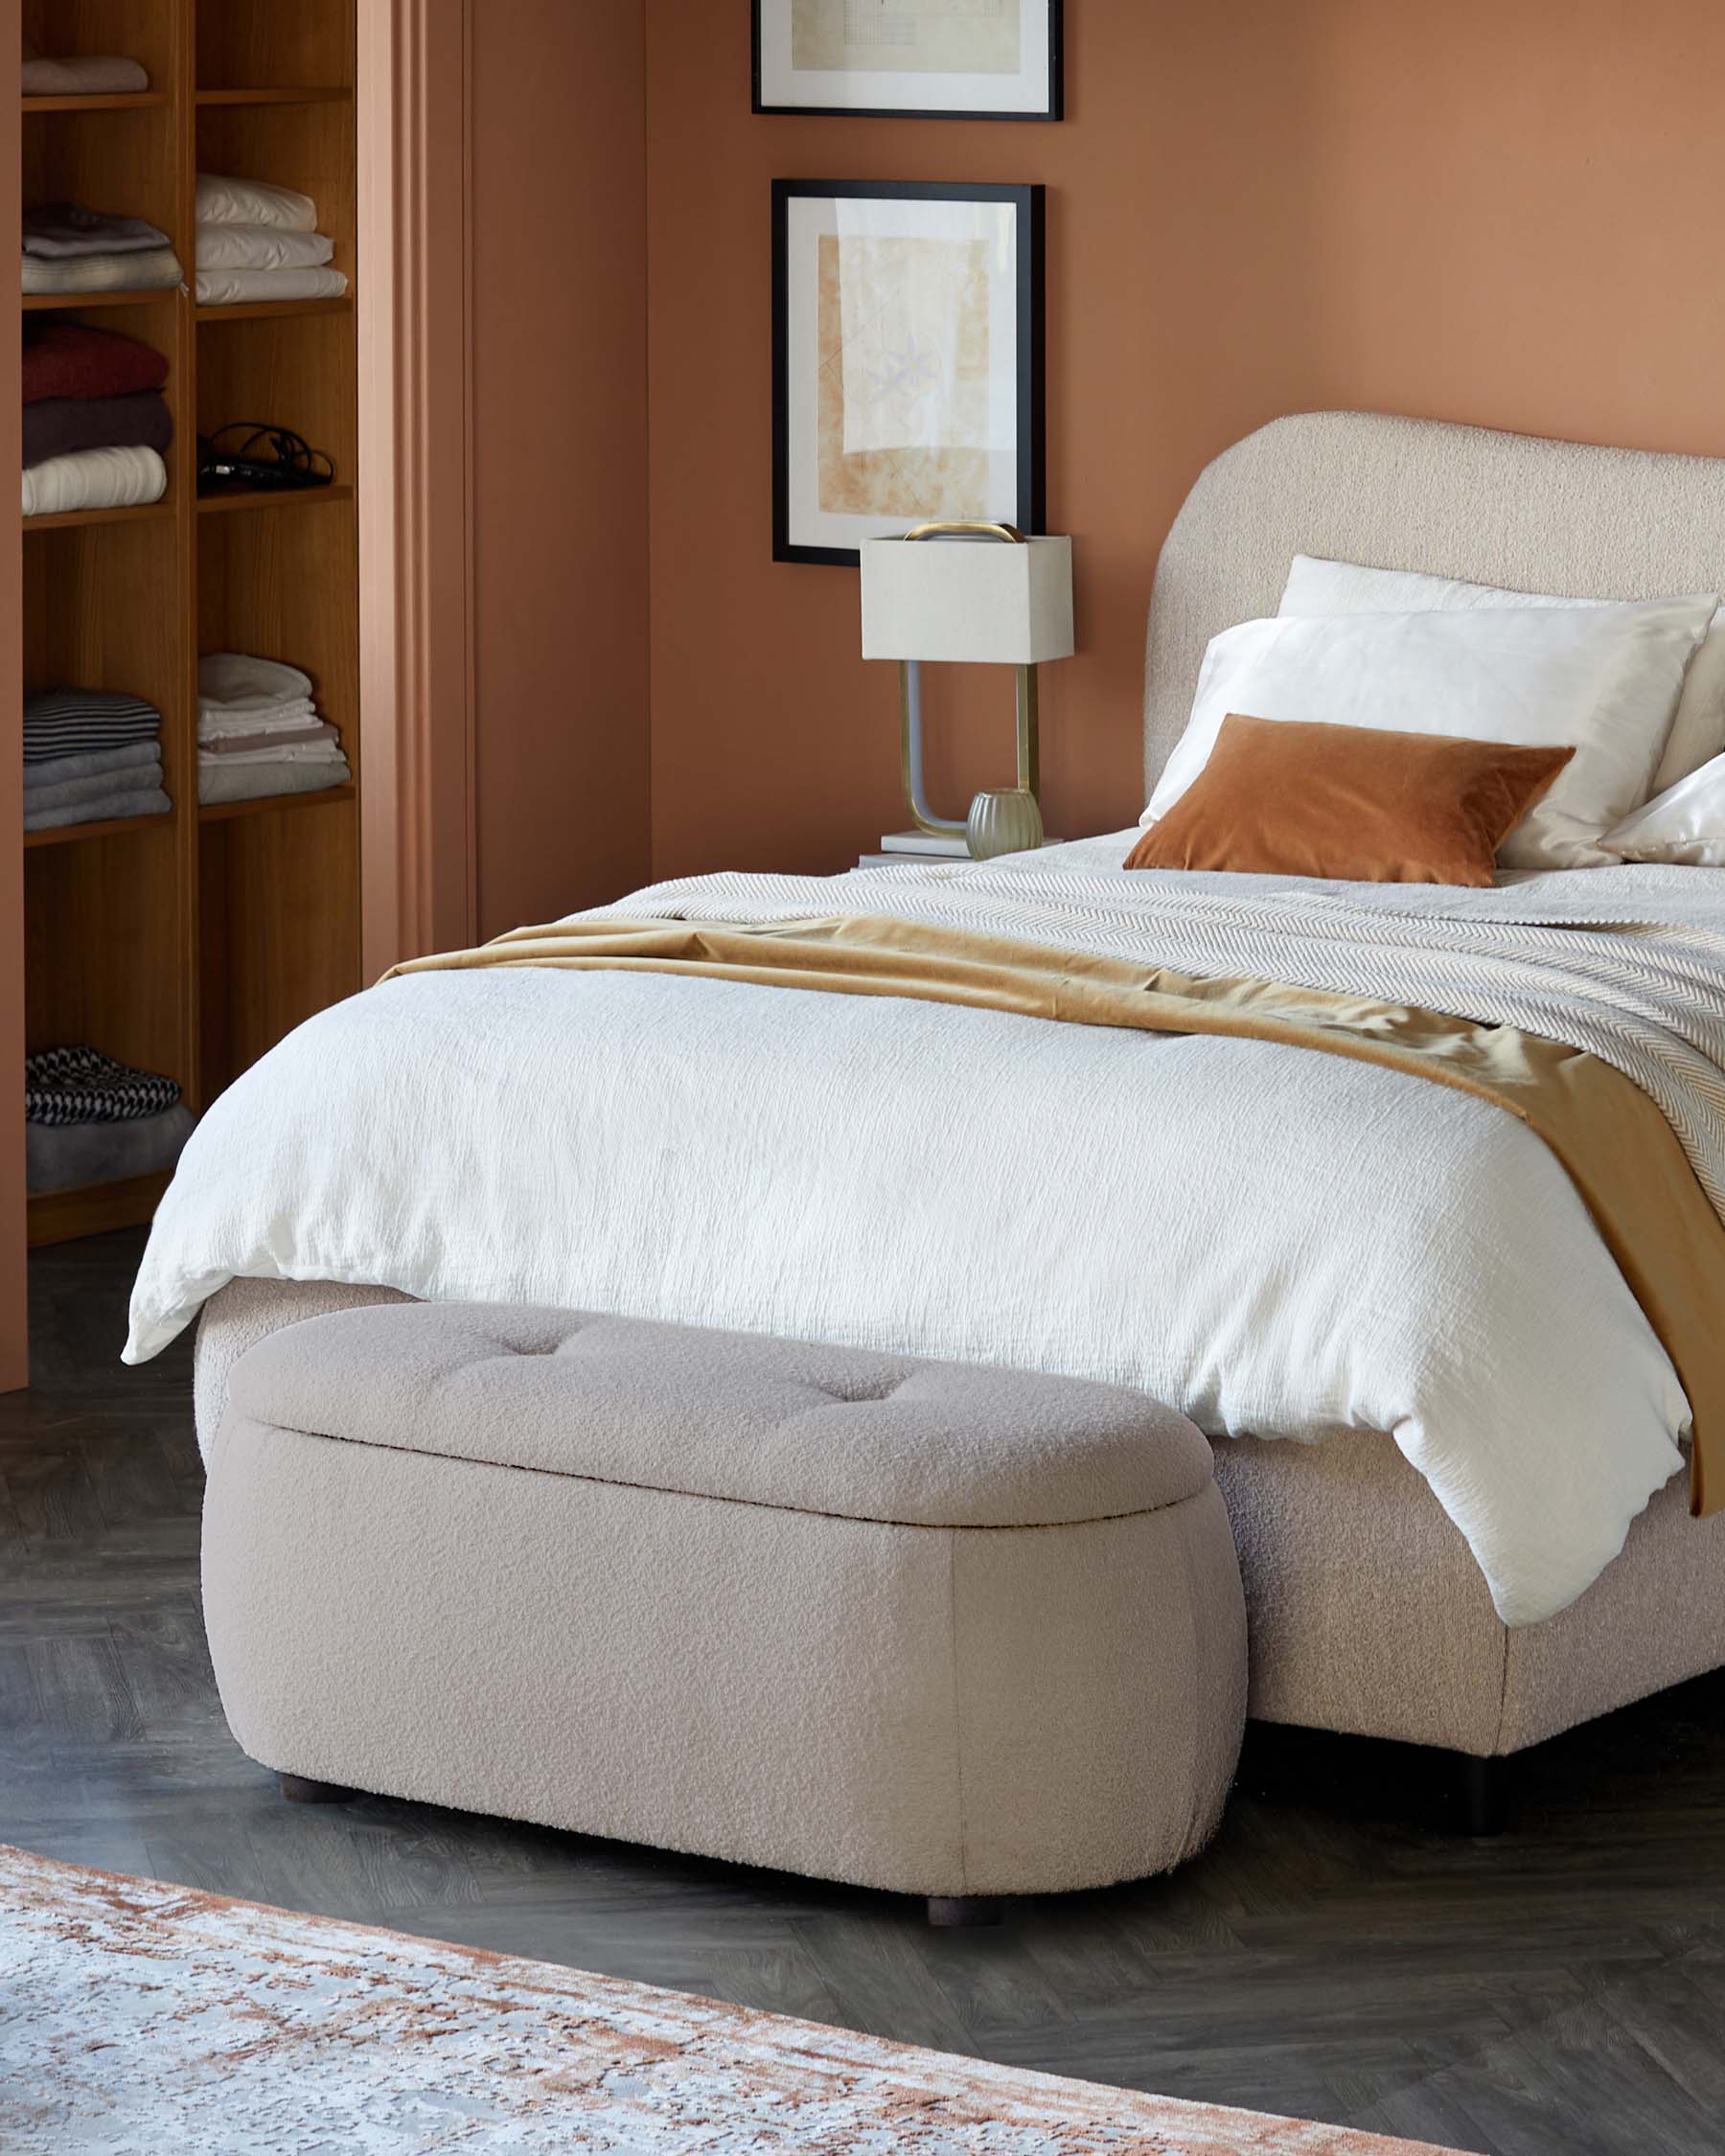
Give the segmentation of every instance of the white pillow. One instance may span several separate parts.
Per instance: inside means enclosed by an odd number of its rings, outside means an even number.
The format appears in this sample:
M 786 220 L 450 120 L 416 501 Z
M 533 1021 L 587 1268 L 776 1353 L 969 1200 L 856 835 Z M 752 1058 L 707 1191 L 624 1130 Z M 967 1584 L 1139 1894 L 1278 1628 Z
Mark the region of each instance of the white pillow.
M 317 224 L 317 209 L 311 198 L 294 190 L 246 178 L 198 172 L 196 189 L 196 220 L 201 224 L 235 224 L 266 227 L 288 231 L 314 232 Z
M 1725 866 L 1725 755 L 1719 755 L 1633 813 L 1607 834 L 1603 842 L 1609 851 L 1627 860 L 1717 867 Z
M 1615 858 L 1601 844 L 1607 831 L 1645 799 L 1668 734 L 1686 668 L 1717 606 L 1709 596 L 1639 605 L 1350 615 L 1251 621 L 1218 635 L 1206 652 L 1190 720 L 1139 819 L 1146 826 L 1163 815 L 1204 768 L 1228 714 L 1460 737 L 1530 745 L 1575 745 L 1576 754 L 1498 853 L 1504 865 L 1522 868 L 1600 865 Z
M 1525 593 L 1412 571 L 1376 568 L 1297 554 L 1277 609 L 1279 616 L 1313 616 L 1372 612 L 1451 611 L 1473 608 L 1581 608 L 1616 603 Z M 1725 749 L 1725 614 L 1720 614 L 1692 660 L 1651 791 L 1663 791 Z

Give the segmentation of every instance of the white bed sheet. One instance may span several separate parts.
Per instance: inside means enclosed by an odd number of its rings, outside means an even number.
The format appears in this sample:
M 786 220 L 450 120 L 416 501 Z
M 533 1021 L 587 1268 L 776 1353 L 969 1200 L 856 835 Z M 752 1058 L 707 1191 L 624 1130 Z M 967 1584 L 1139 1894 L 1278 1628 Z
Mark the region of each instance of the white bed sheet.
M 1179 1405 L 1208 1433 L 1345 1442 L 1348 1432 L 1390 1432 L 1464 1533 L 1507 1623 L 1538 1621 L 1573 1601 L 1614 1555 L 1649 1495 L 1679 1470 L 1688 1406 L 1669 1362 L 1552 1153 L 1517 1120 L 1487 1103 L 1397 1072 L 1272 1044 L 1106 1030 L 908 1000 L 839 997 L 694 978 L 523 970 L 410 975 L 333 1007 L 286 1040 L 210 1108 L 159 1209 L 134 1295 L 127 1362 L 153 1356 L 234 1276 L 385 1284 L 421 1297 L 544 1302 L 1080 1375 L 1138 1386 Z M 1037 856 L 1036 867 L 1115 868 L 1132 833 Z

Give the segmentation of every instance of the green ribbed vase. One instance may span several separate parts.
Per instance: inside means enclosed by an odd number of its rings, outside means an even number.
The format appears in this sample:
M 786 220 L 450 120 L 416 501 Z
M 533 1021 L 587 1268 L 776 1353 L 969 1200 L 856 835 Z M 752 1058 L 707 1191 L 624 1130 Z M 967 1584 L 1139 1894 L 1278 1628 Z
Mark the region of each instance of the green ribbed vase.
M 977 793 L 970 808 L 966 830 L 968 850 L 973 860 L 981 860 L 1040 847 L 1044 837 L 1044 824 L 1036 795 L 1024 788 L 982 791 Z

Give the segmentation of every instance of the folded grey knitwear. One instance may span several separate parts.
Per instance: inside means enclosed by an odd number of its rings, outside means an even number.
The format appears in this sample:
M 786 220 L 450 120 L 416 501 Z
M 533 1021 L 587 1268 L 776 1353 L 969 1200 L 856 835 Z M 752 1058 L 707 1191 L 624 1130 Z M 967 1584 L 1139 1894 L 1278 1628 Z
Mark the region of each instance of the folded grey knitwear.
M 349 783 L 352 771 L 345 759 L 312 764 L 280 762 L 200 765 L 198 786 L 200 803 L 211 804 L 320 791 Z
M 183 283 L 183 272 L 177 257 L 170 246 L 130 253 L 94 255 L 65 260 L 49 261 L 34 256 L 22 257 L 22 290 L 25 295 L 57 294 L 97 290 L 169 288 Z
M 138 791 L 150 791 L 164 785 L 164 770 L 158 756 L 150 763 L 117 769 L 111 767 L 97 772 L 46 785 L 34 784 L 27 772 L 24 793 L 24 808 L 30 813 Z
M 28 832 L 147 815 L 170 814 L 172 802 L 160 788 L 39 810 L 26 808 L 24 829 Z
M 151 390 L 120 397 L 43 399 L 23 406 L 22 442 L 25 468 L 57 456 L 101 447 L 144 446 L 165 454 L 172 441 L 172 421 L 161 391 Z
M 160 762 L 159 741 L 153 731 L 150 738 L 118 745 L 102 747 L 33 761 L 27 746 L 24 784 L 27 794 L 41 787 L 144 767 Z
M 27 1122 L 27 1187 L 32 1191 L 62 1189 L 159 1172 L 172 1167 L 195 1125 L 192 1112 L 183 1102 L 157 1114 L 119 1121 L 54 1126 Z
M 21 89 L 23 97 L 124 95 L 141 93 L 149 89 L 149 76 L 137 60 L 117 56 L 49 57 L 25 55 L 22 61 Z
M 28 206 L 22 211 L 22 245 L 25 255 L 49 259 L 71 259 L 147 252 L 170 245 L 169 234 L 141 218 L 94 211 L 71 200 Z

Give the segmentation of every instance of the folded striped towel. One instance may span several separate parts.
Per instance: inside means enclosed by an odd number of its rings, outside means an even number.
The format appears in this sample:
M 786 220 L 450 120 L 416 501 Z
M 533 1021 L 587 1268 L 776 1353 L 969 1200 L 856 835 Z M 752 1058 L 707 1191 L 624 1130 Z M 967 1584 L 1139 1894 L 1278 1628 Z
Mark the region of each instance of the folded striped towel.
M 129 1067 L 84 1044 L 42 1050 L 25 1057 L 27 1121 L 51 1125 L 130 1120 L 162 1112 L 178 1103 L 180 1087 L 170 1077 Z
M 28 766 L 157 743 L 162 720 L 154 707 L 140 698 L 126 694 L 63 687 L 26 698 L 23 714 L 24 759 Z M 87 775 L 81 769 L 54 774 L 61 778 Z

